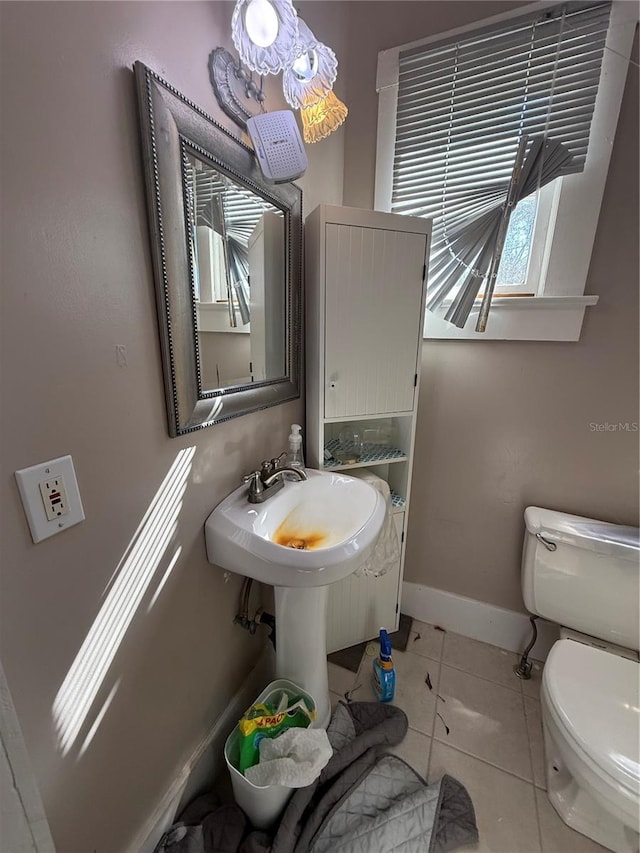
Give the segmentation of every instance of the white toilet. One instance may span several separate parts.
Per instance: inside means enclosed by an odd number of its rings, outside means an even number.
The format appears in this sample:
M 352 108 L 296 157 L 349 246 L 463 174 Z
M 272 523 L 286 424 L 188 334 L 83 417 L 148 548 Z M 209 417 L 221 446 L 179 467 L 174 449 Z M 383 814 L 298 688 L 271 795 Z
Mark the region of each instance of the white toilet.
M 639 849 L 640 815 L 640 630 L 640 549 L 638 528 L 625 527 L 530 506 L 525 511 L 526 532 L 523 553 L 522 578 L 524 602 L 529 611 L 561 625 L 561 638 L 553 645 L 543 671 L 541 702 L 545 744 L 547 790 L 550 801 L 566 824 L 617 853 L 637 853 Z

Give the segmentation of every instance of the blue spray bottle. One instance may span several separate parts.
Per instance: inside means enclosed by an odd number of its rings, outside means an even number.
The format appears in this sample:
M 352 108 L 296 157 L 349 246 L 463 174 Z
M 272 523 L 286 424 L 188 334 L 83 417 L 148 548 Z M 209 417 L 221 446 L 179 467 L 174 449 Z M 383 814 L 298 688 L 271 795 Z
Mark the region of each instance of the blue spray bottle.
M 391 655 L 391 642 L 387 631 L 381 627 L 379 636 L 380 648 L 379 657 L 373 661 L 373 689 L 377 699 L 383 702 L 389 702 L 393 701 L 395 692 L 395 671 Z

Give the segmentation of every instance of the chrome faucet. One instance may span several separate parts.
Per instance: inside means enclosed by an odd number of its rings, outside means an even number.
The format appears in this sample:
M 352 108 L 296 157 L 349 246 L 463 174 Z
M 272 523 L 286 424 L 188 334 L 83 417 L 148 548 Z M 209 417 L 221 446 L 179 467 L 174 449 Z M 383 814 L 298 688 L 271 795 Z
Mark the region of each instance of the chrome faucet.
M 262 462 L 261 467 L 242 478 L 243 483 L 247 483 L 249 487 L 247 493 L 248 501 L 252 503 L 262 503 L 282 488 L 284 484 L 283 475 L 287 473 L 293 474 L 300 482 L 309 479 L 303 469 L 286 466 L 278 467 L 280 462 L 287 453 L 283 453 L 278 457 Z

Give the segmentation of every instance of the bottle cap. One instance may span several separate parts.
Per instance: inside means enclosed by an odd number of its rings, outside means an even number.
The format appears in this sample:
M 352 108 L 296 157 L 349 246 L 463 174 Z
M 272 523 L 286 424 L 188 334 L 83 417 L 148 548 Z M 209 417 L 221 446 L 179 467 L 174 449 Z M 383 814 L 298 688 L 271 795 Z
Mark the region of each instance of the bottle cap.
M 390 660 L 392 650 L 391 641 L 387 632 L 385 628 L 380 628 L 379 641 L 380 639 L 380 656 L 381 660 Z
M 290 445 L 295 446 L 300 446 L 302 441 L 301 430 L 301 426 L 298 424 L 291 424 L 291 432 L 289 438 Z

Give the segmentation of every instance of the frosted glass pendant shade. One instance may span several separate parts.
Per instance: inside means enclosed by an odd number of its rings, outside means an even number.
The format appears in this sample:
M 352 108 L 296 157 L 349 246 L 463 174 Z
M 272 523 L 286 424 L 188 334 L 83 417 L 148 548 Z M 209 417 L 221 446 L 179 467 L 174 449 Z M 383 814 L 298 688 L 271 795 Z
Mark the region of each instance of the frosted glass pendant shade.
M 343 123 L 348 113 L 347 108 L 331 90 L 324 99 L 313 106 L 302 108 L 301 113 L 303 128 L 303 138 L 306 143 L 315 143 L 326 137 Z
M 290 0 L 237 0 L 232 17 L 232 40 L 241 60 L 249 69 L 261 75 L 279 73 L 295 59 L 298 39 L 298 21 L 297 14 Z
M 317 39 L 303 20 L 298 17 L 298 37 L 294 62 L 283 71 L 283 91 L 288 104 L 295 109 L 312 106 L 325 98 L 331 90 L 337 75 L 337 60 L 333 51 Z

